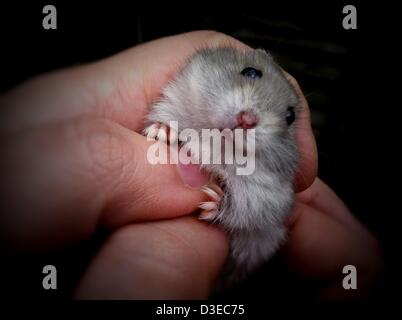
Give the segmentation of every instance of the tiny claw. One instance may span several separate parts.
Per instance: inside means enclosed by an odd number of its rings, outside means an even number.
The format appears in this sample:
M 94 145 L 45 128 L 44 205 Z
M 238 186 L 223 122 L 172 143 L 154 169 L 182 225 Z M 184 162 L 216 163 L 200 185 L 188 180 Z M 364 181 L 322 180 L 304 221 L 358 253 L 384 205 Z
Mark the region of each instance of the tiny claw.
M 199 215 L 199 219 L 203 220 L 210 221 L 214 220 L 219 213 L 218 206 L 222 196 L 223 196 L 223 192 L 221 188 L 217 185 L 215 183 L 211 183 L 207 185 L 201 188 L 201 189 L 208 197 L 211 201 L 204 202 L 200 203 L 199 207 L 203 210 Z
M 159 129 L 159 131 L 157 135 L 157 139 L 162 142 L 166 143 L 167 141 L 167 129 L 166 125 L 161 125 Z
M 156 136 L 157 137 L 160 125 L 157 123 L 155 123 L 145 128 L 143 132 L 146 136 L 148 140 L 156 140 Z
M 218 211 L 216 210 L 213 210 L 209 211 L 204 211 L 199 215 L 199 219 L 207 221 L 211 221 L 215 219 L 218 213 Z
M 217 193 L 221 198 L 224 194 L 223 190 L 216 184 L 215 183 L 211 183 L 206 186 L 211 189 Z
M 206 194 L 213 200 L 216 202 L 219 202 L 221 198 L 215 190 L 214 190 L 208 186 L 203 186 L 201 190 Z
M 216 202 L 212 202 L 213 201 L 209 202 L 202 202 L 199 204 L 199 208 L 201 208 L 201 209 L 209 211 L 210 210 L 217 210 L 218 207 Z

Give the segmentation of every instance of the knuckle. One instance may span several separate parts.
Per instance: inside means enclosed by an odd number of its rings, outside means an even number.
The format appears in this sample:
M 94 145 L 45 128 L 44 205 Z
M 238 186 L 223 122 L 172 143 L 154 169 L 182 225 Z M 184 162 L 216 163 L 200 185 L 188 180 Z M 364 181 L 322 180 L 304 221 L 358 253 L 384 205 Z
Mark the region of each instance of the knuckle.
M 210 38 L 212 43 L 219 45 L 226 44 L 234 40 L 235 39 L 221 32 L 215 32 L 211 34 L 210 33 L 209 38 Z
M 247 45 L 231 36 L 228 35 L 224 33 L 216 31 L 209 30 L 204 32 L 206 32 L 206 42 L 212 46 L 222 47 L 220 46 L 232 46 L 236 47 L 240 49 L 244 49 L 249 48 Z

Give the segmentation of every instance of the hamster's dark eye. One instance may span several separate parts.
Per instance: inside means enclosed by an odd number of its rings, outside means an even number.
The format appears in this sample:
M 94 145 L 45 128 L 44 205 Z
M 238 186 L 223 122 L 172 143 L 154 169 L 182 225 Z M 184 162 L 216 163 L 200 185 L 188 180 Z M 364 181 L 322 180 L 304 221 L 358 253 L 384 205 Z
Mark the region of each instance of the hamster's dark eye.
M 293 107 L 289 107 L 287 110 L 286 117 L 287 124 L 288 126 L 292 124 L 295 120 L 296 118 L 295 114 L 294 109 Z
M 244 68 L 241 72 L 242 75 L 253 79 L 257 78 L 261 78 L 262 77 L 262 73 L 261 71 L 251 67 Z

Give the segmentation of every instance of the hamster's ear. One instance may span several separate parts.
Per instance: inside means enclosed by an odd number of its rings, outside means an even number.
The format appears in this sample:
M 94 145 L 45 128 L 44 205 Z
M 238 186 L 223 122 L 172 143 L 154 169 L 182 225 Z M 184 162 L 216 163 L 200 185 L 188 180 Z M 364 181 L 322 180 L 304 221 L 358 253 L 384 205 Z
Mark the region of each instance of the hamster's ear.
M 259 48 L 260 49 L 255 49 L 256 54 L 262 57 L 268 58 L 272 60 L 273 58 L 272 56 L 267 50 Z
M 271 57 L 271 54 L 266 50 L 262 48 L 259 48 L 254 50 L 260 54 L 263 54 Z

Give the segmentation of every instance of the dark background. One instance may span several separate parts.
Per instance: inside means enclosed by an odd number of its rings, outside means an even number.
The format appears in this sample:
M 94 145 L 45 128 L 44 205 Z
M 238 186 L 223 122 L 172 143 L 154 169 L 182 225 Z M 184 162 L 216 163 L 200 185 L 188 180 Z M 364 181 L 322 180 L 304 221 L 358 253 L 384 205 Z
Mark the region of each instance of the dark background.
M 279 64 L 297 79 L 306 96 L 312 111 L 312 121 L 319 152 L 319 176 L 333 188 L 360 220 L 378 236 L 384 250 L 386 267 L 385 279 L 374 293 L 373 298 L 390 297 L 394 280 L 391 272 L 397 235 L 390 228 L 398 212 L 393 205 L 395 188 L 388 181 L 397 172 L 390 159 L 394 157 L 398 145 L 390 141 L 391 119 L 396 118 L 395 103 L 390 105 L 386 99 L 389 81 L 384 72 L 388 67 L 387 45 L 395 40 L 378 16 L 382 15 L 379 9 L 356 1 L 334 4 L 288 4 L 279 6 L 255 7 L 251 5 L 247 12 L 232 12 L 197 2 L 188 2 L 185 9 L 191 9 L 194 13 L 169 12 L 159 6 L 143 9 L 134 4 L 128 5 L 109 3 L 84 6 L 60 1 L 51 1 L 34 4 L 1 5 L 1 27 L 0 93 L 37 74 L 63 67 L 103 58 L 140 43 L 164 36 L 200 29 L 213 29 L 229 34 L 254 47 L 260 47 L 271 51 Z M 2 281 L 10 286 L 10 292 L 18 296 L 68 297 L 73 289 L 72 283 L 78 278 L 88 260 L 88 256 L 107 233 L 99 230 L 99 236 L 94 240 L 56 256 L 20 260 L 10 255 L 12 263 L 3 264 Z M 283 269 L 279 260 L 275 259 L 230 296 L 251 298 L 264 296 L 288 299 L 310 298 L 305 283 L 292 279 Z M 42 267 L 46 264 L 57 264 L 60 279 L 58 292 L 45 292 L 41 289 Z M 47 4 L 54 4 L 57 8 L 58 30 L 44 30 L 42 26 L 42 7 Z M 343 30 L 342 25 L 342 7 L 348 3 L 357 6 L 357 30 Z

